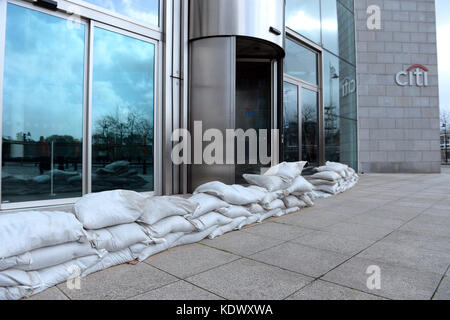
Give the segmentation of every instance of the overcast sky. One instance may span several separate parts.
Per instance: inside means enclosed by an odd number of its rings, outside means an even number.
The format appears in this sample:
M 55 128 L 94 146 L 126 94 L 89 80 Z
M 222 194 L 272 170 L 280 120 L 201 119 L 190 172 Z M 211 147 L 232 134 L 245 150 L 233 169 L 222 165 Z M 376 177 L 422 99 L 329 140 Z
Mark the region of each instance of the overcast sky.
M 450 43 L 449 39 L 450 29 L 450 0 L 436 0 L 437 26 L 438 59 L 439 69 L 440 102 L 441 109 L 447 109 L 450 113 Z

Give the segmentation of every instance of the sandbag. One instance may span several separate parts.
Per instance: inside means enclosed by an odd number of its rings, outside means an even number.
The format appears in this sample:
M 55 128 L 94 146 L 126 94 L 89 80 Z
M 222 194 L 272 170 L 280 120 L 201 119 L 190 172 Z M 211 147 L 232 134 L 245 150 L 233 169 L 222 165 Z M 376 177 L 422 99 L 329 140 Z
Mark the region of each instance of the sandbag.
M 93 246 L 99 249 L 104 249 L 111 252 L 119 251 L 128 247 L 131 245 L 142 242 L 145 243 L 150 243 L 151 241 L 149 237 L 146 233 L 145 228 L 136 223 L 128 223 L 130 224 L 125 224 L 102 229 L 96 230 L 87 230 L 89 240 Z
M 252 213 L 246 207 L 240 206 L 234 206 L 234 205 L 228 208 L 224 208 L 216 210 L 218 212 L 226 217 L 233 219 L 241 217 L 248 217 L 252 215 Z
M 26 271 L 35 271 L 57 265 L 82 257 L 93 255 L 98 255 L 100 258 L 107 254 L 106 250 L 99 250 L 92 247 L 90 243 L 84 243 L 72 242 L 55 246 L 40 248 L 21 255 L 0 260 L 0 270 L 5 270 L 11 268 Z
M 0 287 L 0 301 L 3 300 L 19 300 L 25 297 L 32 295 L 33 290 L 28 287 L 20 286 L 18 287 Z
M 283 203 L 284 202 L 286 208 L 295 208 L 295 207 L 299 208 L 303 208 L 308 206 L 305 202 L 299 199 L 295 196 L 288 196 L 283 199 Z
M 185 234 L 181 232 L 179 233 L 174 233 L 167 235 L 163 242 L 148 245 L 142 244 L 136 244 L 130 247 L 132 253 L 135 260 L 141 261 L 141 262 L 156 254 L 166 250 L 170 248 L 173 243 Z
M 250 213 L 255 214 L 264 212 L 265 210 L 262 206 L 261 204 L 253 203 L 255 204 L 248 205 L 247 208 L 248 209 Z
M 289 183 L 284 180 L 281 177 L 275 176 L 257 175 L 251 174 L 244 174 L 243 177 L 249 184 L 258 186 L 264 188 L 270 192 L 272 192 L 284 189 L 288 187 Z
M 144 209 L 144 205 L 147 198 L 141 194 L 132 191 L 120 190 L 115 190 L 86 195 L 74 204 L 75 212 L 77 217 L 82 223 L 86 229 L 101 229 L 117 225 L 135 222 L 143 213 Z
M 185 218 L 181 216 L 172 216 L 161 220 L 152 226 L 148 226 L 148 231 L 151 238 L 162 238 L 171 233 L 176 233 L 181 232 L 188 233 L 196 231 L 195 226 Z
M 181 237 L 173 243 L 170 247 L 175 247 L 189 244 L 196 243 L 204 239 L 216 229 L 217 229 L 217 226 L 214 226 L 202 231 L 194 233 L 186 234 Z
M 278 190 L 280 191 L 269 192 L 267 193 L 260 203 L 263 205 L 268 205 L 272 202 L 283 197 L 284 195 L 284 191 L 282 190 Z
M 321 179 L 311 179 L 307 181 L 313 185 L 332 185 L 336 184 L 336 181 L 325 180 Z
M 296 193 L 305 193 L 310 192 L 313 190 L 314 186 L 310 183 L 303 177 L 302 176 L 298 176 L 292 183 L 284 192 L 286 196 L 291 194 L 295 192 Z
M 261 214 L 255 214 L 247 218 L 238 225 L 237 229 L 239 230 L 246 226 L 253 224 L 257 222 L 261 215 Z M 265 213 L 261 213 L 263 214 Z
M 342 177 L 342 176 L 337 173 L 333 171 L 325 171 L 314 174 L 308 178 L 312 179 L 317 179 L 326 180 L 334 182 L 336 182 L 343 178 Z
M 210 228 L 216 226 L 214 227 L 222 226 L 228 224 L 232 222 L 232 219 L 228 218 L 221 214 L 216 212 L 212 212 L 195 219 L 191 219 L 189 217 L 188 219 L 195 227 L 198 231 L 203 231 Z
M 19 255 L 39 248 L 61 244 L 69 242 L 84 241 L 86 235 L 82 225 L 72 213 L 64 212 L 33 212 L 24 212 L 4 215 L 0 215 L 0 259 Z
M 307 163 L 306 161 L 303 161 L 299 162 L 284 162 L 272 167 L 263 174 L 266 176 L 278 176 L 284 179 L 285 181 L 290 182 L 294 180 L 297 177 L 301 175 L 304 168 L 304 167 Z
M 280 209 L 284 209 L 286 208 L 284 202 L 280 199 L 279 199 L 272 201 L 270 204 L 262 206 L 264 207 L 264 209 L 271 211 L 271 210 Z
M 291 208 L 290 208 L 282 210 L 282 215 L 280 215 L 280 216 L 296 213 L 300 211 L 302 209 L 298 207 L 293 207 Z
M 230 204 L 237 205 L 246 205 L 259 202 L 264 197 L 265 193 L 254 189 L 244 187 L 240 185 L 227 185 L 217 181 L 213 181 L 200 186 L 195 190 L 194 194 L 204 193 L 216 196 L 220 198 L 226 202 Z
M 112 267 L 130 262 L 136 259 L 133 254 L 129 248 L 124 249 L 119 251 L 109 253 L 105 256 L 99 262 L 87 269 L 82 273 L 82 277 L 85 277 L 96 272 L 104 270 Z
M 240 217 L 239 218 L 235 218 L 232 222 L 226 225 L 219 227 L 212 232 L 208 237 L 209 239 L 213 239 L 220 236 L 224 234 L 232 231 L 238 228 L 243 222 L 247 220 L 247 218 L 245 217 Z
M 293 193 L 292 195 L 296 196 L 299 200 L 303 201 L 308 207 L 312 207 L 314 204 L 313 200 L 311 198 L 308 194 L 304 193 Z
M 229 207 L 231 205 L 224 201 L 212 195 L 207 194 L 203 193 L 200 193 L 193 196 L 189 199 L 191 202 L 198 203 L 198 207 L 190 217 L 197 218 L 207 213 L 220 209 Z
M 268 211 L 268 212 L 259 215 L 259 216 L 257 221 L 260 223 L 264 221 L 269 218 L 276 216 L 278 216 L 282 215 L 282 209 L 280 208 L 276 208 L 278 209 Z
M 146 200 L 144 212 L 138 221 L 144 223 L 148 225 L 152 225 L 161 220 L 168 217 L 173 216 L 181 216 L 190 215 L 194 213 L 198 206 L 198 204 L 187 199 L 175 196 L 156 196 L 150 198 Z
M 339 193 L 339 187 L 336 183 L 336 185 L 328 186 L 330 185 L 323 185 L 315 186 L 314 189 L 320 191 L 335 195 L 335 194 Z

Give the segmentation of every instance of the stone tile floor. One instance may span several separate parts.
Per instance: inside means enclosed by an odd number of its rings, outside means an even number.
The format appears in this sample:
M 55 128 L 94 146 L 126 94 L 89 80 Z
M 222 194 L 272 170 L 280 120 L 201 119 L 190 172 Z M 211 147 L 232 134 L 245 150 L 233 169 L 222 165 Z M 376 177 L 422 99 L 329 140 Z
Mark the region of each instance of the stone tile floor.
M 450 299 L 450 169 L 445 168 L 441 175 L 374 175 L 363 175 L 360 182 L 354 189 L 333 198 L 319 200 L 314 207 L 285 217 L 269 219 L 265 223 L 227 234 L 214 240 L 205 240 L 200 243 L 176 248 L 157 255 L 136 266 L 122 265 L 92 275 L 81 281 L 81 290 L 69 290 L 65 283 L 48 290 L 30 299 L 253 299 Z M 379 266 L 381 289 L 369 289 L 367 283 L 370 276 L 367 271 L 370 266 Z

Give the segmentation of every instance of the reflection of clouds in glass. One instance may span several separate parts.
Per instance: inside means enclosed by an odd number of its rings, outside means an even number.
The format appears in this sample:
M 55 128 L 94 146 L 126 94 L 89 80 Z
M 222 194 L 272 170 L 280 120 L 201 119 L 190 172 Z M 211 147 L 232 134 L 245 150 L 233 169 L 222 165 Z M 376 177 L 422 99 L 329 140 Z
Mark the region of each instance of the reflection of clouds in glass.
M 85 1 L 99 6 L 120 14 L 139 20 L 148 24 L 157 25 L 159 24 L 159 0 L 83 0 Z
M 154 91 L 154 63 L 155 45 L 125 36 L 99 28 L 95 28 L 94 43 L 93 105 L 93 118 L 94 124 L 103 118 L 111 115 L 116 117 L 120 120 L 126 119 L 131 112 L 138 112 L 153 125 Z
M 297 11 L 294 15 L 290 15 L 287 20 L 287 25 L 291 28 L 295 30 L 314 31 L 320 31 L 320 21 L 313 17 L 309 16 L 306 12 L 302 11 Z
M 39 140 L 39 136 L 62 135 L 71 135 L 80 140 L 82 136 L 83 79 L 84 71 L 84 27 L 69 30 L 65 20 L 14 5 L 8 4 L 6 45 L 5 52 L 5 77 L 3 123 L 3 135 L 15 138 L 17 132 L 30 132 L 34 140 Z

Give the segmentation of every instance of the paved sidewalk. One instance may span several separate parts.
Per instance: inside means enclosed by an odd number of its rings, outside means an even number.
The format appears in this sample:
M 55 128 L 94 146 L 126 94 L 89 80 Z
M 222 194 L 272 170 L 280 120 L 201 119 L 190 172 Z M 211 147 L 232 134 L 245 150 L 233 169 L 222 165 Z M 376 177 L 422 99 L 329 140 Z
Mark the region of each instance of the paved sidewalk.
M 81 281 L 81 290 L 68 290 L 66 284 L 47 290 L 32 299 L 450 299 L 450 169 L 445 169 L 442 175 L 363 175 L 358 185 L 352 190 L 333 198 L 319 200 L 313 208 L 304 209 L 300 213 L 269 220 L 265 223 L 227 234 L 214 240 L 205 240 L 198 244 L 179 247 L 157 255 L 136 266 L 122 265 L 92 275 Z M 381 290 L 370 290 L 367 286 L 367 269 L 371 266 L 378 266 L 381 271 Z

